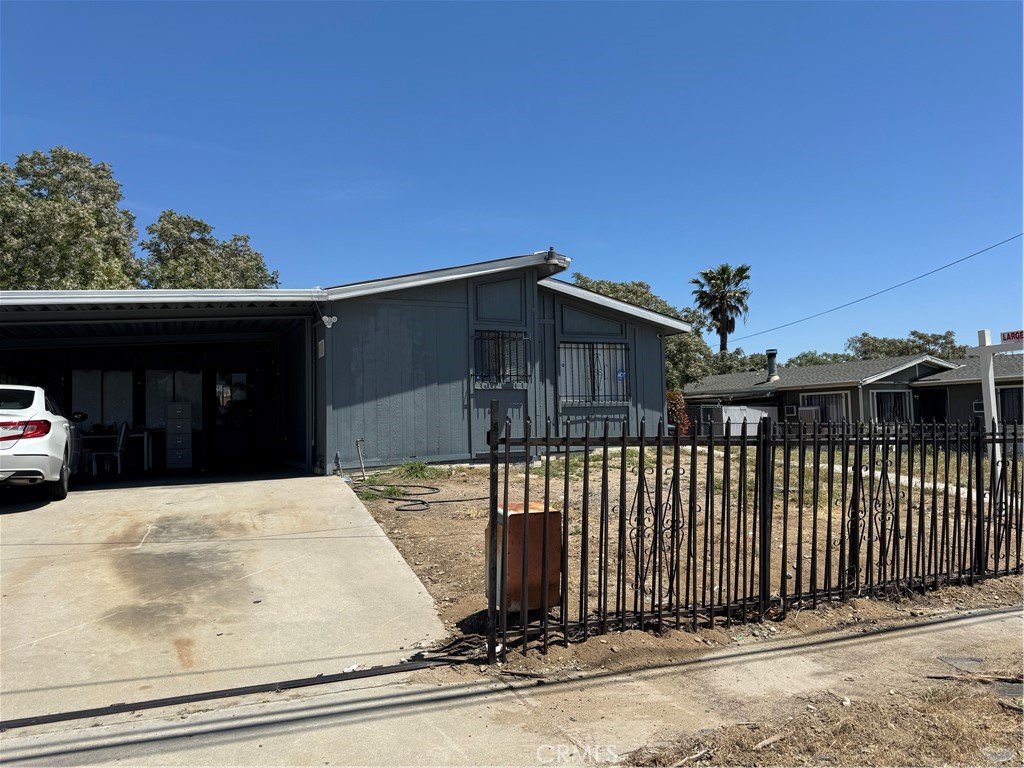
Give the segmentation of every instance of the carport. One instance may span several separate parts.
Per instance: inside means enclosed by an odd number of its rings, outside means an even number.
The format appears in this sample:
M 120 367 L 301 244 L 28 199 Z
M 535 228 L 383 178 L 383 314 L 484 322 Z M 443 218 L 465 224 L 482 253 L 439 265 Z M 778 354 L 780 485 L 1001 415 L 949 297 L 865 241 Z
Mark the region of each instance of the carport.
M 0 383 L 38 384 L 47 388 L 66 412 L 83 411 L 90 417 L 82 426 L 86 446 L 109 450 L 122 423 L 130 428 L 124 456 L 127 473 L 184 473 L 274 469 L 284 467 L 323 471 L 323 450 L 317 451 L 315 333 L 320 317 L 313 290 L 148 290 L 144 291 L 9 291 L 0 304 L 0 344 L 3 350 Z

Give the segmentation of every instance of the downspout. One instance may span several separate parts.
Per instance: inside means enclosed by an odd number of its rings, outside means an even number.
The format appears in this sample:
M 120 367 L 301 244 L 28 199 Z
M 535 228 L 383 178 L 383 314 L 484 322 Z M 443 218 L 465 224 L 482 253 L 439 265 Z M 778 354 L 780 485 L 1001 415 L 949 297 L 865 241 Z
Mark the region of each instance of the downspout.
M 864 416 L 865 411 L 864 406 L 864 399 L 863 384 L 858 382 L 858 414 L 859 418 L 856 420 L 863 422 L 865 421 Z

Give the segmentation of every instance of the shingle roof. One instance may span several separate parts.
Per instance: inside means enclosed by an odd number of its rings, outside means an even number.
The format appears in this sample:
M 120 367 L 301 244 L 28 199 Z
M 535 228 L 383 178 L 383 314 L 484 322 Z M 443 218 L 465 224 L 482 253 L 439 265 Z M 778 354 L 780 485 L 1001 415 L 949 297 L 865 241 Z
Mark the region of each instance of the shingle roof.
M 770 394 L 776 390 L 778 382 L 767 383 L 767 374 L 765 370 L 751 372 L 746 372 L 708 376 L 696 383 L 686 385 L 683 391 L 685 396 L 738 394 L 752 392 L 759 392 Z
M 941 368 L 951 368 L 953 364 L 929 355 L 919 354 L 869 360 L 860 360 L 816 366 L 785 369 L 783 376 L 777 384 L 779 389 L 787 389 L 800 388 L 822 384 L 863 384 L 921 363 L 928 363 Z
M 972 357 L 952 361 L 960 367 L 926 376 L 914 382 L 914 386 L 922 386 L 976 382 L 980 381 L 980 373 L 981 367 L 980 358 Z M 1021 382 L 1024 378 L 1024 355 L 995 355 L 993 359 L 995 376 L 996 380 L 1007 380 Z
M 831 386 L 864 384 L 920 363 L 927 363 L 940 367 L 951 367 L 953 364 L 928 355 L 919 354 L 871 360 L 863 360 L 804 367 L 783 367 L 779 369 L 779 380 L 767 383 L 767 371 L 759 371 L 711 376 L 684 388 L 684 394 L 692 397 L 721 395 L 754 394 L 760 393 L 769 395 L 775 391 Z

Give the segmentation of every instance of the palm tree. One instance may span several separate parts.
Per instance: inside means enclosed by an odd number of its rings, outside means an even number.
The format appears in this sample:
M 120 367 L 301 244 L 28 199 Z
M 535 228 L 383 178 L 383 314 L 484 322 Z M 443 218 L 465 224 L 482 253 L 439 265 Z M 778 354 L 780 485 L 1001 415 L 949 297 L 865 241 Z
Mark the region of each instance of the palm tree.
M 751 266 L 743 264 L 734 269 L 728 264 L 722 264 L 716 268 L 698 272 L 698 277 L 690 280 L 691 284 L 697 286 L 692 292 L 695 297 L 696 306 L 710 317 L 712 326 L 717 330 L 720 340 L 720 354 L 728 351 L 728 335 L 735 331 L 736 317 L 742 315 L 745 321 L 748 311 L 747 300 L 751 293 L 747 285 Z

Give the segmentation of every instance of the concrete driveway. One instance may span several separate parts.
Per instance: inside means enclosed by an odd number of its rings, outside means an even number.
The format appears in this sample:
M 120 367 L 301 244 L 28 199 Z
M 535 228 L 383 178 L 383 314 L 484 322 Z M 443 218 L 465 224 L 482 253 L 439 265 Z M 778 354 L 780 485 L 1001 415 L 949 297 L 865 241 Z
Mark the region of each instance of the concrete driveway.
M 393 663 L 412 654 L 414 645 L 441 637 L 444 632 L 429 595 L 348 486 L 338 478 L 305 476 L 77 491 L 58 504 L 0 503 L 0 717 L 9 719 L 343 671 L 351 666 Z

